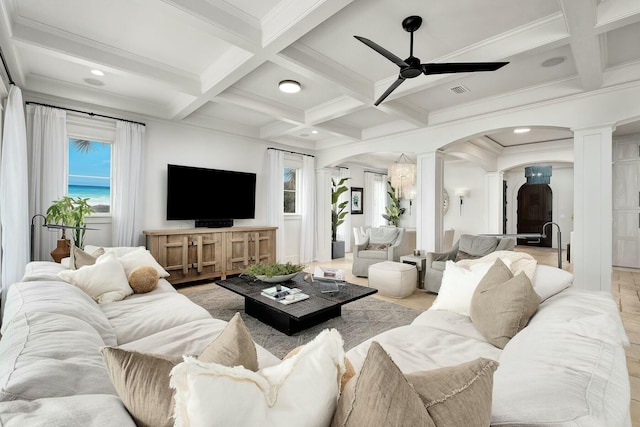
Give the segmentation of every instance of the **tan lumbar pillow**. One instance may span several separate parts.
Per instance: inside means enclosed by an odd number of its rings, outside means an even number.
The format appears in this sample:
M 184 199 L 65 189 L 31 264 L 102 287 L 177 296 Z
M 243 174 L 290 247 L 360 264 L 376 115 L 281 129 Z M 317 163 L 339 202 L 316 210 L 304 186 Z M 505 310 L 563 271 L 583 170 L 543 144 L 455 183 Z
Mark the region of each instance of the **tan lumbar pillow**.
M 101 247 L 94 251 L 90 253 L 83 250 L 72 244 L 71 248 L 70 257 L 70 267 L 72 270 L 76 270 L 86 265 L 94 265 L 98 257 L 104 254 L 105 250 Z
M 159 279 L 159 275 L 156 269 L 151 266 L 140 266 L 133 269 L 130 273 L 128 277 L 129 284 L 135 293 L 140 294 L 149 292 L 153 290 L 157 287 Z

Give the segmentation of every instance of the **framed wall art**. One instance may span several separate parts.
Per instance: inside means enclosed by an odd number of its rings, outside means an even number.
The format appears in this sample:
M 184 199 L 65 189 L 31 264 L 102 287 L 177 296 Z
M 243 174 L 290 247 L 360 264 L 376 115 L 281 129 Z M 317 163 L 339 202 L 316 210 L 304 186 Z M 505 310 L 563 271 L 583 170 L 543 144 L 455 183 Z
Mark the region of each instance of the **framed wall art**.
M 363 188 L 359 187 L 351 187 L 351 214 L 363 214 Z

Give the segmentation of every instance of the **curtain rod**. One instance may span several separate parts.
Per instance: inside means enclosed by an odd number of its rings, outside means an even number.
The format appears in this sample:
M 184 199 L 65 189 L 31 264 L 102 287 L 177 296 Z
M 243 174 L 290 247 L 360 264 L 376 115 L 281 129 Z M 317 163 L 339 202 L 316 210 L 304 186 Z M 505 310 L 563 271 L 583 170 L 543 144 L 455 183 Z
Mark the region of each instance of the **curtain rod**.
M 378 172 L 365 170 L 364 173 L 368 173 L 380 175 L 382 176 L 387 175 L 386 173 L 382 173 Z
M 0 48 L 0 57 L 2 61 L 4 68 L 8 78 L 10 86 L 11 85 L 15 85 L 14 81 L 13 80 L 7 64 L 1 47 Z
M 30 104 L 43 106 L 53 108 L 65 110 L 88 115 L 92 117 L 96 116 L 126 122 L 137 124 L 144 126 L 146 126 L 145 123 L 114 117 L 101 114 L 74 109 L 63 107 L 56 106 L 48 104 L 41 103 L 29 101 L 27 101 L 26 104 Z
M 268 147 L 268 150 L 273 150 L 280 151 L 292 154 L 302 155 L 304 156 L 315 157 L 314 155 L 303 153 L 286 150 L 273 147 Z

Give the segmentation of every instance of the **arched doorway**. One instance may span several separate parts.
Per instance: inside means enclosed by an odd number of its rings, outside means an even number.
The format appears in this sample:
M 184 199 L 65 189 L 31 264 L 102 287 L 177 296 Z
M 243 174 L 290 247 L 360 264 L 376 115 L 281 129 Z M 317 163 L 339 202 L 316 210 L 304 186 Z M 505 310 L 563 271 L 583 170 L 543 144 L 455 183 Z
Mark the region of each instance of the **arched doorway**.
M 543 225 L 547 222 L 552 220 L 553 207 L 552 204 L 552 191 L 549 185 L 545 184 L 523 184 L 518 191 L 517 202 L 517 233 L 541 233 Z M 546 238 L 536 239 L 518 239 L 518 245 L 524 245 L 546 247 L 551 247 L 553 242 L 549 233 Z

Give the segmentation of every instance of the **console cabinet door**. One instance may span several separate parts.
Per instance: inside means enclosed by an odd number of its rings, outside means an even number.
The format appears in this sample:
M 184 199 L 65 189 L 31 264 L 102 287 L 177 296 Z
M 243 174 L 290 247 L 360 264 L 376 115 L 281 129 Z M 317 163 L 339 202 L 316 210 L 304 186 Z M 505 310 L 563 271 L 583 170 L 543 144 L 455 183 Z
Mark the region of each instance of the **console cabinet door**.
M 227 255 L 226 264 L 226 274 L 237 274 L 242 272 L 247 266 L 259 263 L 275 263 L 275 230 L 252 230 L 250 231 L 233 231 L 227 233 L 227 244 L 226 251 Z

